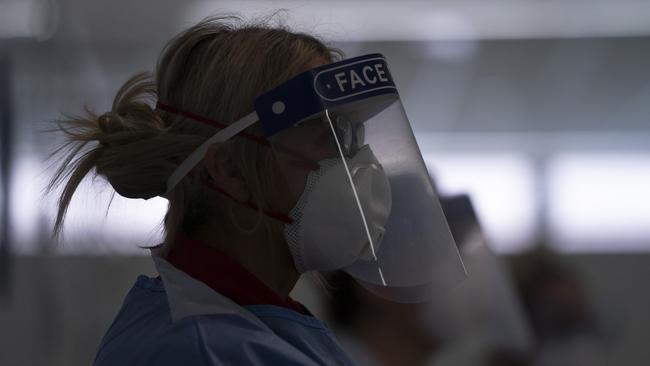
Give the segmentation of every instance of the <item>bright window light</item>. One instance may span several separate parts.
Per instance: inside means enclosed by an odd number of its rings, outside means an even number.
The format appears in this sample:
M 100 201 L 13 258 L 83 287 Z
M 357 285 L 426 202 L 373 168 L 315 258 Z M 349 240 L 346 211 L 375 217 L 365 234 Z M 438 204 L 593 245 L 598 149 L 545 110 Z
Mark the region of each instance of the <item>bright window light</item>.
M 494 250 L 500 253 L 513 253 L 525 250 L 533 234 L 535 222 L 534 170 L 530 161 L 519 155 L 501 153 L 489 154 L 432 154 L 425 154 L 425 160 L 441 194 L 453 194 L 466 193 L 470 195 L 489 241 Z
M 167 200 L 158 197 L 147 200 L 126 199 L 116 194 L 109 209 L 107 209 L 113 190 L 104 180 L 98 177 L 94 183 L 89 179 L 84 180 L 76 192 L 69 207 L 61 239 L 54 248 L 56 253 L 69 254 L 81 253 L 102 254 L 108 253 L 131 254 L 150 254 L 139 246 L 154 246 L 163 241 L 162 221 L 167 210 Z M 43 170 L 41 163 L 35 158 L 28 155 L 17 162 L 13 177 L 11 203 L 12 234 L 13 240 L 12 251 L 21 254 L 29 254 L 38 253 L 43 247 L 39 242 L 50 238 L 56 213 L 56 201 L 59 196 L 55 193 L 42 199 L 41 195 L 49 177 Z
M 39 179 L 39 174 L 40 164 L 34 155 L 24 154 L 14 162 L 13 172 L 11 176 L 10 193 L 8 198 L 11 233 L 12 239 L 12 243 L 11 250 L 20 253 L 35 250 L 39 234 L 37 228 L 39 228 L 39 200 L 40 189 L 45 186 L 43 179 Z
M 60 249 L 62 253 L 77 252 L 116 253 L 127 254 L 149 254 L 148 250 L 142 250 L 142 246 L 153 246 L 162 242 L 163 238 L 161 225 L 167 210 L 167 200 L 157 197 L 147 200 L 128 199 L 115 194 L 109 209 L 107 209 L 113 189 L 106 183 L 98 182 L 92 185 L 87 181 L 79 188 L 75 198 L 69 208 L 66 225 L 64 229 L 64 241 Z
M 650 249 L 650 154 L 561 154 L 550 160 L 548 172 L 549 182 L 549 218 L 558 248 L 563 251 L 633 251 Z

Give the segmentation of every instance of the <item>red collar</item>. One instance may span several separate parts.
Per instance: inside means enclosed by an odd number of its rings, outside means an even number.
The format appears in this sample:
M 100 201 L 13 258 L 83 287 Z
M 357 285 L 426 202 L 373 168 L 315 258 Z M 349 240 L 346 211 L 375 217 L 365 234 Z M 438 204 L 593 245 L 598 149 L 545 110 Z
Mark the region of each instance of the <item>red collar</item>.
M 268 304 L 288 308 L 306 315 L 306 309 L 299 303 L 288 297 L 284 300 L 255 276 L 236 261 L 223 252 L 208 246 L 192 238 L 179 236 L 174 247 L 167 258 L 170 263 L 192 277 L 204 283 L 217 292 L 229 298 L 242 306 Z

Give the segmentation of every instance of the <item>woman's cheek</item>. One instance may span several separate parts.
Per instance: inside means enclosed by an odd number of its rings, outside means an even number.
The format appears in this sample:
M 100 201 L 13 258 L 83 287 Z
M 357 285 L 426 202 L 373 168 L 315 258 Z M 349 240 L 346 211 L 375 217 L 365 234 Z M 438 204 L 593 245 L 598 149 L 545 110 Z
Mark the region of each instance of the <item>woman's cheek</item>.
M 274 186 L 278 189 L 271 196 L 271 206 L 277 211 L 288 213 L 294 207 L 304 190 L 307 178 L 310 170 L 313 166 L 308 167 L 303 164 L 288 159 L 276 162 L 276 168 L 271 170 L 274 171 Z

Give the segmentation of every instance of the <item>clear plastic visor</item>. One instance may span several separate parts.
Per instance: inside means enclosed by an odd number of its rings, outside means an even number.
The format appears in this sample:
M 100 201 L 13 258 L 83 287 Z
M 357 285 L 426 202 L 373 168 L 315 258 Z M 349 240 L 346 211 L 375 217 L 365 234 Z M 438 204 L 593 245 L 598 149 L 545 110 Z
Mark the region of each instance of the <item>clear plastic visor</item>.
M 271 137 L 270 142 L 284 188 L 278 197 L 293 222 L 284 226 L 284 234 L 299 272 L 344 270 L 364 286 L 382 297 L 401 302 L 427 301 L 434 292 L 453 286 L 466 276 L 464 268 L 400 100 L 394 95 L 385 95 L 325 111 Z

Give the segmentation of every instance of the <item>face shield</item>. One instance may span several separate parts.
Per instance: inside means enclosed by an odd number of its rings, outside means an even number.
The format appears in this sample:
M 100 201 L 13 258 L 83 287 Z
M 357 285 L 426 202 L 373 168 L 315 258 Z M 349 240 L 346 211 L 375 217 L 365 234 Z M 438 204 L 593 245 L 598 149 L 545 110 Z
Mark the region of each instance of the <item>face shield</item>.
M 274 172 L 285 189 L 277 194 L 287 205 L 283 208 L 286 218 L 283 233 L 299 272 L 344 270 L 369 290 L 383 297 L 402 302 L 415 302 L 427 300 L 430 294 L 458 283 L 465 275 L 464 268 L 424 163 L 384 57 L 379 54 L 370 54 L 326 65 L 305 72 L 260 96 L 256 99 L 254 112 L 221 130 L 198 149 L 177 169 L 168 182 L 168 192 L 200 161 L 209 145 L 229 139 L 254 123 L 261 123 L 275 160 Z

